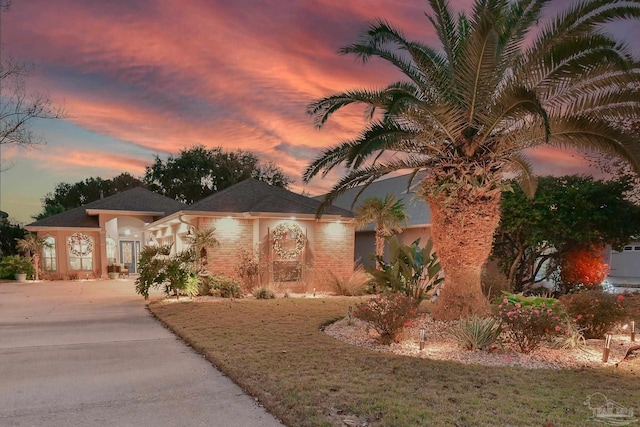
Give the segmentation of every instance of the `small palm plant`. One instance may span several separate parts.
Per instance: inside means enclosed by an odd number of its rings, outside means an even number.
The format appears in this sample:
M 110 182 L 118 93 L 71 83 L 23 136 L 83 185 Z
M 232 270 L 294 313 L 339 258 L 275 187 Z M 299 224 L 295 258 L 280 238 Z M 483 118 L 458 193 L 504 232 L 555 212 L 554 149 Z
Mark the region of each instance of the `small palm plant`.
M 405 211 L 405 206 L 403 202 L 395 199 L 392 195 L 388 194 L 384 199 L 376 197 L 370 197 L 365 199 L 354 211 L 356 226 L 361 229 L 374 222 L 375 227 L 375 253 L 376 257 L 382 257 L 384 251 L 385 239 L 395 234 L 402 232 L 402 225 L 407 221 L 408 217 Z
M 197 230 L 192 234 L 187 235 L 186 240 L 190 246 L 189 250 L 194 259 L 196 272 L 199 274 L 203 272 L 206 268 L 207 262 L 207 251 L 211 248 L 216 247 L 219 243 L 215 237 L 215 228 L 208 228 L 210 229 Z
M 24 253 L 26 257 L 31 259 L 32 261 L 35 273 L 35 280 L 39 280 L 39 263 L 41 255 L 45 248 L 51 247 L 51 245 L 43 239 L 33 234 L 29 234 L 22 239 L 16 239 L 17 243 L 16 246 L 18 251 Z

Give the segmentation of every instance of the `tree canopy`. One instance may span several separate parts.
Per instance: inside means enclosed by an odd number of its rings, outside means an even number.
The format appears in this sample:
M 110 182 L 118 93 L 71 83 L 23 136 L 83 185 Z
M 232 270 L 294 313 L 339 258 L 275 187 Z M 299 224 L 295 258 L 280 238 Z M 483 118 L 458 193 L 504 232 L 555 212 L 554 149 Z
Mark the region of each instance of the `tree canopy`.
M 111 179 L 96 178 L 92 177 L 72 184 L 68 183 L 58 183 L 53 192 L 49 193 L 42 199 L 43 211 L 32 218 L 38 220 L 77 207 L 81 206 L 108 196 L 140 186 L 144 186 L 142 181 L 125 172 Z
M 241 150 L 231 151 L 226 151 L 221 147 L 208 149 L 201 144 L 190 148 L 181 150 L 178 156 L 169 156 L 165 162 L 157 155 L 153 164 L 147 167 L 143 180 L 148 189 L 185 203 L 190 204 L 218 191 L 222 190 L 245 179 L 254 178 L 278 186 L 286 188 L 293 180 L 286 175 L 273 163 L 264 164 L 259 161 L 255 154 Z
M 0 217 L 0 258 L 12 255 L 16 255 L 18 252 L 16 246 L 16 239 L 23 239 L 28 232 L 18 224 L 14 224 L 7 217 Z
M 515 291 L 521 291 L 532 285 L 538 279 L 547 278 L 556 272 L 565 257 L 577 250 L 585 248 L 602 248 L 608 244 L 619 251 L 635 236 L 640 236 L 640 207 L 625 198 L 632 185 L 625 177 L 615 181 L 604 181 L 584 176 L 540 177 L 537 192 L 533 199 L 527 197 L 521 189 L 515 186 L 513 192 L 504 192 L 501 204 L 501 218 L 493 248 L 493 255 Z M 547 270 L 541 275 L 544 262 Z
M 616 39 L 603 25 L 640 18 L 640 1 L 581 0 L 549 18 L 542 11 L 552 0 L 474 0 L 468 12 L 456 12 L 448 0 L 428 0 L 433 12 L 427 15 L 440 43 L 437 47 L 406 39 L 400 30 L 381 18 L 373 22 L 358 41 L 341 49 L 341 53 L 354 55 L 365 63 L 378 57 L 400 70 L 404 78 L 380 89 L 355 89 L 322 98 L 310 104 L 308 110 L 320 127 L 336 112 L 350 105 L 364 105 L 367 122 L 360 134 L 325 150 L 303 173 L 305 182 L 342 164 L 347 170 L 325 198 L 324 207 L 347 189 L 368 184 L 394 171 L 426 172 L 419 188 L 432 211 L 432 238 L 445 274 L 445 285 L 432 313 L 435 318 L 448 319 L 488 312 L 489 307 L 481 287 L 481 270 L 490 252 L 500 213 L 500 200 L 506 174 L 514 175 L 529 195 L 535 191 L 535 180 L 523 150 L 540 146 L 600 150 L 626 160 L 636 172 L 640 171 L 640 136 L 623 125 L 638 120 L 640 109 L 640 69 L 628 46 Z

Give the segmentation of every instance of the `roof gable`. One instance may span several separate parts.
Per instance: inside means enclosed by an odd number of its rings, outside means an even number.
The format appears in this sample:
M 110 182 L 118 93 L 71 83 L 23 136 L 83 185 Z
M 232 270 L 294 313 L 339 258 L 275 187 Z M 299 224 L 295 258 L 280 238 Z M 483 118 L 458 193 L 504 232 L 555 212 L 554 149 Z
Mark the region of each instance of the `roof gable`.
M 99 227 L 99 220 L 97 216 L 92 216 L 87 214 L 87 210 L 123 211 L 132 212 L 162 212 L 164 217 L 185 208 L 185 204 L 140 187 L 137 187 L 102 199 L 97 200 L 82 206 L 34 222 L 27 225 L 35 227 L 86 227 L 95 228 Z
M 320 205 L 319 201 L 290 191 L 281 187 L 273 186 L 261 181 L 253 179 L 247 179 L 211 195 L 189 206 L 185 211 L 240 213 L 270 213 L 294 215 L 299 214 L 315 215 Z M 334 206 L 330 206 L 325 210 L 324 214 L 348 217 L 354 217 L 351 211 Z

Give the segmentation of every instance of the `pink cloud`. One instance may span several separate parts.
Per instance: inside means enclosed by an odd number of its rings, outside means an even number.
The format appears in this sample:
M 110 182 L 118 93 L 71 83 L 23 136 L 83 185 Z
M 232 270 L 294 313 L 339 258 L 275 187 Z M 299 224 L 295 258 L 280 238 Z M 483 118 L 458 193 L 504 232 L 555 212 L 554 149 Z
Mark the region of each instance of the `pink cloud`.
M 32 0 L 12 3 L 8 13 L 3 13 L 3 43 L 6 51 L 34 66 L 33 76 L 27 81 L 31 89 L 49 93 L 54 101 L 65 104 L 73 125 L 113 140 L 113 144 L 103 143 L 97 153 L 102 161 L 91 170 L 91 148 L 75 150 L 56 134 L 56 146 L 67 147 L 67 152 L 46 148 L 51 168 L 86 167 L 90 177 L 111 170 L 144 171 L 144 165 L 152 163 L 154 153 L 176 153 L 181 149 L 197 143 L 210 147 L 239 148 L 257 153 L 261 159 L 274 161 L 298 181 L 293 189 L 301 189 L 300 175 L 315 152 L 358 134 L 363 125 L 361 109 L 348 107 L 337 115 L 319 132 L 304 111 L 312 100 L 348 89 L 381 87 L 401 77 L 388 64 L 374 60 L 364 65 L 349 56 L 337 55 L 338 48 L 356 41 L 368 21 L 381 17 L 401 29 L 408 38 L 438 44 L 424 13 L 429 13 L 427 2 L 408 0 L 289 1 L 271 0 L 250 0 L 233 2 L 225 0 L 150 0 L 143 2 L 116 0 L 105 2 L 73 0 Z M 586 164 L 577 157 L 541 149 L 530 154 L 540 174 L 556 171 L 583 171 Z M 314 179 L 306 189 L 324 193 L 339 176 L 333 172 L 326 180 Z M 468 9 L 472 0 L 454 1 L 456 10 Z M 640 31 L 635 27 L 626 27 L 631 36 Z M 131 156 L 121 147 L 131 147 Z

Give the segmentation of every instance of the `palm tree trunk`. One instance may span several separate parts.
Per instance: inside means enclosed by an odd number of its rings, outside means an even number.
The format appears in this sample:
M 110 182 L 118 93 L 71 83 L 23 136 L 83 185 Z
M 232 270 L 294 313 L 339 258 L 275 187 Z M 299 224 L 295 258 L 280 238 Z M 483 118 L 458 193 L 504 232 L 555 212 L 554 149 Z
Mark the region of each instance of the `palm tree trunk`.
M 34 253 L 33 257 L 33 261 L 35 273 L 35 280 L 38 281 L 39 279 L 39 266 L 40 256 L 38 253 Z
M 489 313 L 489 302 L 482 292 L 481 279 L 482 268 L 490 254 L 495 233 L 500 217 L 500 191 L 483 193 L 479 191 L 475 195 L 458 193 L 457 197 L 450 195 L 445 196 L 439 195 L 428 198 L 432 216 L 432 239 L 445 276 L 444 285 L 432 312 L 433 317 L 440 320 L 452 320 L 474 315 L 485 315 Z
M 376 228 L 375 235 L 375 250 L 377 259 L 382 259 L 384 252 L 385 239 L 382 232 L 379 228 Z M 376 261 L 376 268 L 381 271 L 381 267 L 378 261 Z

